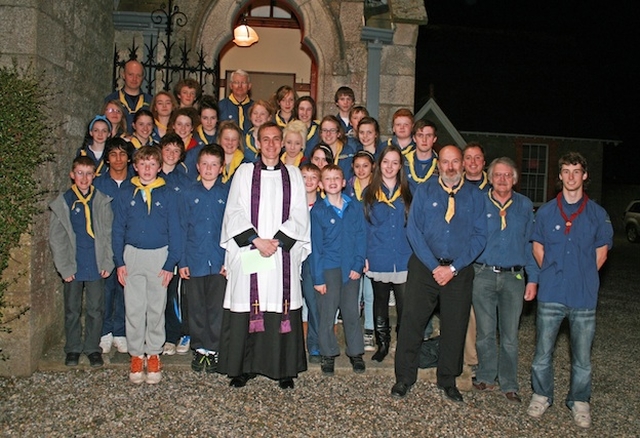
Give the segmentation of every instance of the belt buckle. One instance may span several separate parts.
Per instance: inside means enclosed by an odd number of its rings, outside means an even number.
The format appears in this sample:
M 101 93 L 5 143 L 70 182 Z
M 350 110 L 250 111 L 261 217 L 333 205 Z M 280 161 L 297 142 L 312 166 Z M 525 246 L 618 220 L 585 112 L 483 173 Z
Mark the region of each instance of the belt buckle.
M 495 266 L 492 266 L 491 268 L 494 273 L 500 273 L 502 272 L 499 267 Z

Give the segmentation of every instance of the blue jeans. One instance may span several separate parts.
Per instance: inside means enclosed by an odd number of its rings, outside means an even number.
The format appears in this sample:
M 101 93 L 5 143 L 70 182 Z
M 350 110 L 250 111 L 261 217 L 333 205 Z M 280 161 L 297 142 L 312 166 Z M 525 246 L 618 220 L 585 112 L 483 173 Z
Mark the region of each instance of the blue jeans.
M 307 258 L 302 265 L 302 292 L 307 308 L 307 321 L 308 325 L 306 344 L 308 352 L 311 354 L 319 354 L 318 328 L 319 322 L 319 317 L 316 299 L 316 292 L 314 288 L 312 275 L 310 269 L 310 262 Z
M 102 329 L 102 336 L 112 333 L 116 337 L 125 337 L 125 319 L 124 296 L 124 291 L 123 286 L 119 283 L 115 269 L 105 281 L 104 299 L 105 305 L 104 319 Z
M 576 401 L 589 402 L 591 394 L 591 349 L 595 333 L 595 309 L 581 309 L 571 308 L 559 303 L 538 302 L 537 317 L 537 336 L 536 349 L 532 367 L 532 388 L 535 393 L 549 398 L 551 404 L 553 400 L 554 389 L 553 356 L 557 335 L 563 319 L 568 317 L 570 329 L 571 357 L 571 378 L 570 389 L 566 399 L 566 404 L 570 409 Z
M 364 317 L 364 329 L 373 331 L 374 327 L 373 314 L 374 297 L 372 283 L 371 279 L 363 274 L 360 281 L 360 286 L 359 301 L 364 303 L 364 307 L 363 311 Z
M 503 392 L 517 392 L 519 388 L 517 378 L 518 352 L 518 328 L 523 305 L 523 297 L 525 284 L 523 272 L 495 272 L 488 266 L 474 265 L 475 273 L 473 291 L 473 306 L 475 311 L 477 335 L 476 340 L 476 346 L 478 357 L 478 368 L 476 372 L 477 381 L 492 384 L 497 380 Z M 499 352 L 496 344 L 497 336 L 495 331 L 499 327 Z

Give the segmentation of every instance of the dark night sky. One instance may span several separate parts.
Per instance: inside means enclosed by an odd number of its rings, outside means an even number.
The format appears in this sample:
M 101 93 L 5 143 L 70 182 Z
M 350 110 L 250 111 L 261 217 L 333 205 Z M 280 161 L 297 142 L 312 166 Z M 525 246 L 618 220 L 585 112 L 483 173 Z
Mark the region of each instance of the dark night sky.
M 420 108 L 429 98 L 429 84 L 433 84 L 435 99 L 457 128 L 463 130 L 596 138 L 619 140 L 638 157 L 636 145 L 640 134 L 640 113 L 637 103 L 639 94 L 636 82 L 640 77 L 637 42 L 640 2 L 616 0 L 601 2 L 599 7 L 580 1 L 562 0 L 551 2 L 511 0 L 424 0 L 430 24 L 421 27 L 417 48 L 416 109 Z

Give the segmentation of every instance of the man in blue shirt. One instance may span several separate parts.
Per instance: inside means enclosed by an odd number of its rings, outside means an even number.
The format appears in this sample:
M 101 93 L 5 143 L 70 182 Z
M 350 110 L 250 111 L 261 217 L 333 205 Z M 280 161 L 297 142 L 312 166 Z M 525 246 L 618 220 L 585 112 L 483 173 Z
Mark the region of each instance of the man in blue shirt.
M 533 227 L 533 204 L 527 197 L 513 191 L 514 184 L 519 180 L 515 163 L 509 158 L 503 157 L 493 160 L 488 169 L 488 179 L 493 186 L 484 196 L 488 234 L 486 247 L 474 264 L 475 274 L 473 292 L 473 305 L 477 322 L 477 348 L 478 368 L 472 385 L 478 391 L 492 391 L 497 388 L 496 381 L 508 401 L 519 403 L 517 372 L 518 360 L 518 328 L 523 305 L 523 292 L 526 299 L 535 296 L 539 269 L 533 257 L 530 240 Z M 499 327 L 499 350 L 496 342 Z
M 218 105 L 219 109 L 219 121 L 232 120 L 246 133 L 252 126 L 249 115 L 249 111 L 254 102 L 250 98 L 249 93 L 251 89 L 251 81 L 248 73 L 242 70 L 236 70 L 231 75 L 231 80 L 230 85 L 231 93 L 228 98 L 221 99 Z
M 565 317 L 569 320 L 572 364 L 570 389 L 565 404 L 571 409 L 574 421 L 578 427 L 588 428 L 591 424 L 590 408 L 589 404 L 591 393 L 591 349 L 595 333 L 595 315 L 599 285 L 599 270 L 606 260 L 608 251 L 612 246 L 613 230 L 609 217 L 604 209 L 589 199 L 584 190 L 584 185 L 588 178 L 587 163 L 582 154 L 571 152 L 560 158 L 558 166 L 560 170 L 559 178 L 562 184 L 562 192 L 554 199 L 541 206 L 536 216 L 533 234 L 533 254 L 540 269 L 537 314 L 537 337 L 536 350 L 532 366 L 532 388 L 534 392 L 527 413 L 534 418 L 540 418 L 553 402 L 554 385 L 553 354 L 559 328 Z
M 474 272 L 471 265 L 485 247 L 487 230 L 483 194 L 473 186 L 464 182 L 462 168 L 462 153 L 458 147 L 450 145 L 442 148 L 438 161 L 439 177 L 430 179 L 419 186 L 414 194 L 407 225 L 407 234 L 413 253 L 409 261 L 405 300 L 395 359 L 396 382 L 391 391 L 393 397 L 404 397 L 417 378 L 419 355 L 425 327 L 439 300 L 441 317 L 440 353 L 437 370 L 437 383 L 448 399 L 461 403 L 463 399 L 456 386 L 455 378 L 462 373 L 464 340 L 470 311 Z
M 104 98 L 104 102 L 106 103 L 112 100 L 119 100 L 125 111 L 124 115 L 126 118 L 128 132 L 132 131 L 133 116 L 139 110 L 143 108 L 149 109 L 152 100 L 152 96 L 146 93 L 141 90 L 142 83 L 144 79 L 144 67 L 138 60 L 130 60 L 125 63 L 122 74 L 122 78 L 124 83 L 122 89 L 113 92 Z

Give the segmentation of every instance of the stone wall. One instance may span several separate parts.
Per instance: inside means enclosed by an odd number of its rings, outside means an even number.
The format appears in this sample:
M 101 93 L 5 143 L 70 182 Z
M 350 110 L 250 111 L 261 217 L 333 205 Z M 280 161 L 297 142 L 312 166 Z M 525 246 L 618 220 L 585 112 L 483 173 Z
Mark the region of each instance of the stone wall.
M 109 89 L 113 45 L 112 2 L 99 2 L 76 0 L 0 0 L 0 66 L 15 65 L 43 75 L 43 80 L 51 90 L 50 112 L 52 125 L 51 146 L 55 152 L 55 162 L 36 170 L 42 186 L 48 193 L 42 205 L 43 214 L 35 218 L 31 235 L 23 238 L 23 245 L 15 251 L 10 266 L 3 274 L 4 279 L 17 281 L 7 293 L 7 304 L 14 306 L 5 312 L 8 317 L 20 310 L 28 309 L 23 316 L 8 323 L 12 333 L 0 333 L 0 345 L 9 360 L 0 362 L 0 375 L 28 375 L 34 371 L 43 352 L 62 338 L 63 316 L 61 281 L 54 269 L 48 246 L 48 214 L 45 207 L 61 190 L 69 186 L 68 174 L 70 163 L 82 141 L 86 127 L 92 116 L 101 110 L 102 101 Z M 3 157 L 10 151 L 0 151 Z

